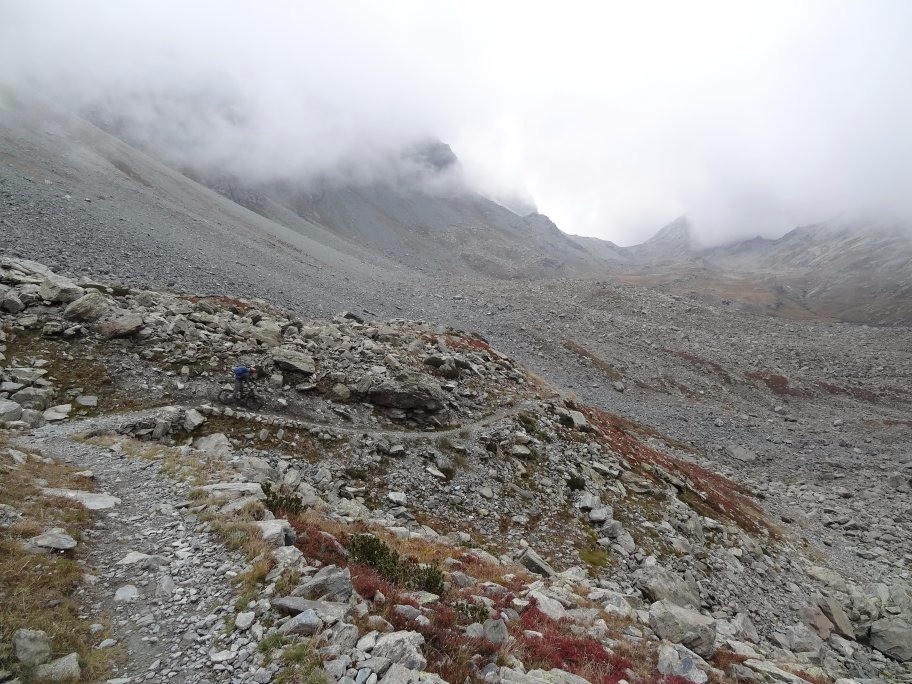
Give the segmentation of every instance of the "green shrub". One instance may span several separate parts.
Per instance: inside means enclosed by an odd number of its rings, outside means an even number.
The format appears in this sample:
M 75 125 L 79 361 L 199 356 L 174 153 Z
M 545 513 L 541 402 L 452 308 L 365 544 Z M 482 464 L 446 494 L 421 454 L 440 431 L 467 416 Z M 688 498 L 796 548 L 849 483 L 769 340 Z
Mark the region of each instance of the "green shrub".
M 263 482 L 261 485 L 265 495 L 264 505 L 273 513 L 298 514 L 302 513 L 306 508 L 300 497 L 290 494 L 281 494 L 272 491 L 271 485 L 267 482 Z
M 578 475 L 575 474 L 567 479 L 567 484 L 568 488 L 574 491 L 579 491 L 585 489 L 585 479 Z
M 435 565 L 425 565 L 401 558 L 397 552 L 379 538 L 369 534 L 359 534 L 351 537 L 349 547 L 352 561 L 374 568 L 387 580 L 413 590 L 423 590 L 439 595 L 443 593 L 444 587 L 443 572 Z

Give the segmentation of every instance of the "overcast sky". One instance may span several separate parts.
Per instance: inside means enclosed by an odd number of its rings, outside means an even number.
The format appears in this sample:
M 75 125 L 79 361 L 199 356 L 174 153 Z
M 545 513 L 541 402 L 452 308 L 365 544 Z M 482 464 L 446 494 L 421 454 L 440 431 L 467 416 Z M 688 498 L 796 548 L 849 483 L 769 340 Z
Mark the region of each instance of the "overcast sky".
M 0 0 L 0 79 L 39 88 L 67 105 L 106 105 L 145 130 L 150 143 L 254 176 L 381 173 L 386 152 L 432 136 L 448 142 L 463 162 L 468 180 L 494 197 L 529 197 L 566 232 L 598 236 L 624 244 L 639 242 L 679 215 L 687 214 L 704 241 L 783 233 L 798 224 L 856 215 L 912 224 L 912 2 L 905 0 L 617 2 L 265 2 L 87 1 L 76 3 Z

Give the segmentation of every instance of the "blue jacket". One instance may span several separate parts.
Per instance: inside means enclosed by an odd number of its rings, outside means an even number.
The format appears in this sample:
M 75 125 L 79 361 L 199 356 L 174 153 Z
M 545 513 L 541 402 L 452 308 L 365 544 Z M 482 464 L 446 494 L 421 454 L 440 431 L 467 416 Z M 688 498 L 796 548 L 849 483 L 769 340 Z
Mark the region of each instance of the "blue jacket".
M 248 378 L 250 373 L 250 369 L 246 366 L 237 366 L 233 368 L 234 378 L 238 380 L 243 380 Z

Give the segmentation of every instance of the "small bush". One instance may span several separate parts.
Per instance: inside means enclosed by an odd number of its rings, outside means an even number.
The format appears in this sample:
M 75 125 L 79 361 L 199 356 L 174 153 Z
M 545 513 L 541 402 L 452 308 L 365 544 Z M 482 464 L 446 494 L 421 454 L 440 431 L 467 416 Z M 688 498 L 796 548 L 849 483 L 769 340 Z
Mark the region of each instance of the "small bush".
M 443 592 L 443 572 L 434 564 L 419 564 L 410 560 L 402 560 L 397 552 L 379 538 L 368 534 L 358 534 L 351 538 L 349 548 L 353 562 L 362 564 L 374 568 L 386 579 L 411 589 L 427 591 L 438 595 Z
M 264 505 L 275 514 L 294 515 L 302 513 L 306 508 L 301 499 L 295 495 L 274 493 L 269 482 L 265 482 L 261 485 L 265 495 Z
M 578 475 L 574 474 L 567 479 L 567 485 L 570 490 L 575 491 L 580 491 L 584 489 L 586 483 L 584 478 Z

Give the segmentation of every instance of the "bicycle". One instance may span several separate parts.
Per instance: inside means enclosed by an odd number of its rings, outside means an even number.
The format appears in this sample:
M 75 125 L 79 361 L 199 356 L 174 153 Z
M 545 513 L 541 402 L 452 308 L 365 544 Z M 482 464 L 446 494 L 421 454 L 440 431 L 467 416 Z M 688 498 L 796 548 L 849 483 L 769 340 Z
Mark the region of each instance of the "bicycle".
M 242 405 L 252 410 L 258 410 L 263 407 L 264 401 L 256 393 L 252 385 L 248 383 L 243 387 L 240 397 L 235 397 L 234 389 L 223 389 L 218 393 L 217 398 L 220 403 L 227 405 Z

